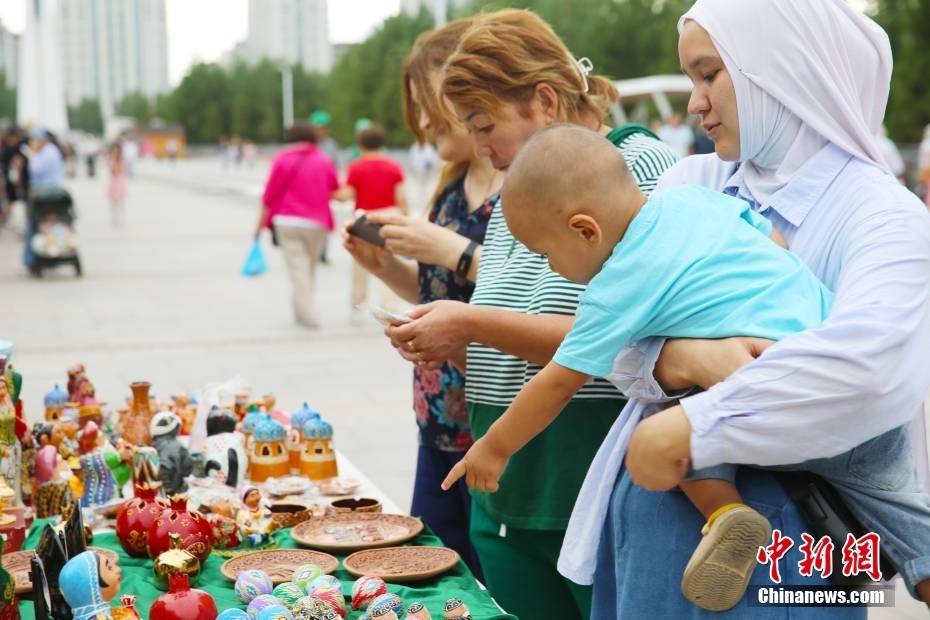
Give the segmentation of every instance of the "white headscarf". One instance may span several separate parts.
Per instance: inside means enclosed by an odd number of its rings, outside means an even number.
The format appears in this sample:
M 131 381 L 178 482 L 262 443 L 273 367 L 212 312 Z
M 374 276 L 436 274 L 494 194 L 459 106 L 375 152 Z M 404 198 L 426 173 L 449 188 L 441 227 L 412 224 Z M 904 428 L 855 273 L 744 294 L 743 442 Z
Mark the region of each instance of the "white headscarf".
M 740 156 L 745 182 L 755 199 L 763 203 L 790 180 L 797 170 L 829 141 L 856 157 L 888 170 L 875 138 L 884 117 L 890 85 L 892 59 L 888 36 L 879 26 L 841 0 L 700 0 L 679 20 L 679 32 L 687 20 L 694 20 L 709 33 L 731 76 L 736 95 L 740 129 Z

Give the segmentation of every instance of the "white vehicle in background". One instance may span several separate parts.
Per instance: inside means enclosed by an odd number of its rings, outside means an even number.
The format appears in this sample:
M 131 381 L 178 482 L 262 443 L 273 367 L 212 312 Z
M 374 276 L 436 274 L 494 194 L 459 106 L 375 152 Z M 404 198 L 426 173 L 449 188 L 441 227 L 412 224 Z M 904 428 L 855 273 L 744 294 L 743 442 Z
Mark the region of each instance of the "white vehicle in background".
M 692 90 L 692 84 L 689 78 L 683 75 L 655 75 L 646 77 L 615 81 L 614 84 L 620 94 L 621 99 L 619 103 L 612 106 L 610 111 L 617 126 L 631 122 L 647 123 L 650 118 L 650 102 L 663 122 L 668 122 L 673 113 L 672 100 L 687 100 Z

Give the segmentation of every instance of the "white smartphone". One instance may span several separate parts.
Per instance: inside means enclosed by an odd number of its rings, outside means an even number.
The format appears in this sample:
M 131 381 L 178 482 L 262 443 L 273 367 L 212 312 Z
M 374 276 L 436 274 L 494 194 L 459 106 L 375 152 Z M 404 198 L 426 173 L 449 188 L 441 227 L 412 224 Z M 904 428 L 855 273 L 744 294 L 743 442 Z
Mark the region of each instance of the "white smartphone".
M 379 307 L 373 306 L 369 306 L 367 309 L 372 316 L 380 323 L 386 327 L 394 325 L 410 323 L 414 320 L 405 315 L 391 312 Z

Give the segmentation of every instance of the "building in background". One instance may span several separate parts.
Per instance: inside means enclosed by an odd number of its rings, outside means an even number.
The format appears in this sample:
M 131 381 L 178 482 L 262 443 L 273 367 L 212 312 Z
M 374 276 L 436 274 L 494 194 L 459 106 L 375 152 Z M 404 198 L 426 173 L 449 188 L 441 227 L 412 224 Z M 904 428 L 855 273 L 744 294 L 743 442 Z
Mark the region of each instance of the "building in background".
M 249 35 L 246 41 L 238 44 L 223 56 L 222 63 L 228 66 L 238 61 L 254 63 L 264 59 L 300 64 L 308 70 L 325 73 L 331 69 L 333 62 L 333 50 L 329 38 L 327 0 L 249 0 Z
M 114 107 L 129 93 L 141 92 L 150 98 L 169 90 L 167 39 L 165 0 L 67 0 L 61 3 L 61 40 L 66 102 L 72 106 L 84 99 L 98 99 L 105 119 L 112 116 Z
M 1 20 L 0 23 L 0 71 L 4 72 L 6 84 L 10 86 L 15 86 L 17 82 L 19 55 L 20 36 L 6 29 Z
M 21 126 L 38 125 L 62 135 L 68 128 L 68 124 L 63 87 L 62 54 L 60 46 L 61 22 L 60 0 L 32 0 L 27 3 L 25 26 L 19 51 L 19 63 L 17 91 L 17 123 Z

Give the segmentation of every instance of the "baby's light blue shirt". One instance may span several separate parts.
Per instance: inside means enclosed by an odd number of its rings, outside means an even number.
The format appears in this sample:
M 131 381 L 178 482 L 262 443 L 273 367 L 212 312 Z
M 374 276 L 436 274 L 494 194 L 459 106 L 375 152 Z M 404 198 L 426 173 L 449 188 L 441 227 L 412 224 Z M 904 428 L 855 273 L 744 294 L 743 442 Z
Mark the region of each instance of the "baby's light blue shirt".
M 618 352 L 631 342 L 654 336 L 694 338 L 721 338 L 742 335 L 776 340 L 818 325 L 827 317 L 833 296 L 801 259 L 771 241 L 772 223 L 752 210 L 749 202 L 695 185 L 674 187 L 654 193 L 631 222 L 625 234 L 581 298 L 574 325 L 553 358 L 559 365 L 585 374 L 602 377 L 609 375 Z

